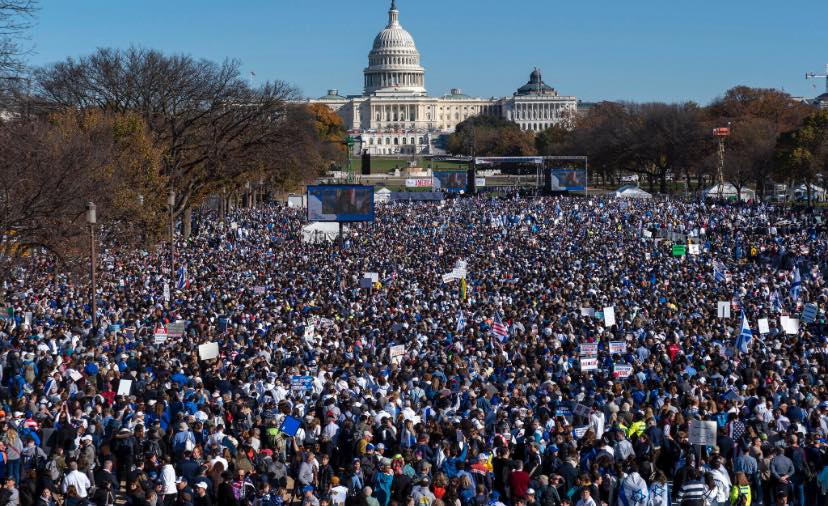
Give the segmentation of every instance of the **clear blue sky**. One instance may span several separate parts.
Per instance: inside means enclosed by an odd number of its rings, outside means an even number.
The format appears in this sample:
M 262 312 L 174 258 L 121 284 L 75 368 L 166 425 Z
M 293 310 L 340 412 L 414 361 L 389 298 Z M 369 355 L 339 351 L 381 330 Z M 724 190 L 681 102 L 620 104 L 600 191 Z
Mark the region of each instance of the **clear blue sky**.
M 444 93 L 456 86 L 475 96 L 507 96 L 526 81 L 533 66 L 541 67 L 545 80 L 561 92 L 587 100 L 694 101 L 706 103 L 734 85 L 783 88 L 793 95 L 813 96 L 824 89 L 824 82 L 804 81 L 804 72 L 823 70 L 828 60 L 828 0 L 791 1 L 745 0 L 592 0 L 570 1 L 536 0 L 398 0 L 401 23 L 414 37 L 426 68 L 426 86 L 432 96 Z M 39 65 L 88 54 L 98 47 L 126 47 L 132 44 L 216 60 L 240 58 L 246 71 L 255 70 L 258 79 L 281 79 L 295 84 L 305 96 L 317 97 L 331 87 L 350 94 L 361 93 L 362 73 L 375 34 L 385 26 L 390 0 L 353 0 L 349 2 L 329 0 L 41 0 L 42 7 L 31 35 L 31 64 Z

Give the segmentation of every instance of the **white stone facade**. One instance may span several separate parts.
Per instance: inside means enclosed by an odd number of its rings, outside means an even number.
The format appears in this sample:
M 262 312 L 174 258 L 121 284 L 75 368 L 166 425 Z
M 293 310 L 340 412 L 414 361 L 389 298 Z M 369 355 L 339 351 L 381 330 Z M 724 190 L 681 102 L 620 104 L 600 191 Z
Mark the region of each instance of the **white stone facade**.
M 374 155 L 428 154 L 433 152 L 433 141 L 439 135 L 452 132 L 459 123 L 471 117 L 485 115 L 502 117 L 517 122 L 523 130 L 540 131 L 557 124 L 567 125 L 577 111 L 577 99 L 572 96 L 561 96 L 552 88 L 543 83 L 539 70 L 533 71 L 529 82 L 518 90 L 511 98 L 477 98 L 464 95 L 458 88 L 441 97 L 428 97 L 425 85 L 425 74 L 413 38 L 400 24 L 396 0 L 392 0 L 388 24 L 376 37 L 369 55 L 369 66 L 364 69 L 364 88 L 362 96 L 340 96 L 337 90 L 329 90 L 327 95 L 308 102 L 325 104 L 341 116 L 350 134 L 361 137 L 362 143 L 355 146 L 355 151 L 366 151 Z

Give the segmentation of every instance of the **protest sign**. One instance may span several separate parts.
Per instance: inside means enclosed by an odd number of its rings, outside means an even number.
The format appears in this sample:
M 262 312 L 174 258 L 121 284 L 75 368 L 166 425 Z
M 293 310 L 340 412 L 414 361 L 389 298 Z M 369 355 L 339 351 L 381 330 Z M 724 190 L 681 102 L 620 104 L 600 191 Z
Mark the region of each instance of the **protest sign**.
M 633 374 L 633 366 L 628 364 L 615 364 L 613 368 L 613 377 L 620 379 L 625 379 L 629 377 Z
M 301 425 L 301 420 L 291 416 L 286 416 L 280 426 L 279 431 L 289 437 L 295 437 Z
M 186 327 L 186 322 L 183 320 L 177 320 L 176 322 L 172 323 L 167 326 L 167 337 L 172 338 L 178 338 L 182 337 L 185 331 Z
M 264 294 L 266 289 L 265 288 L 264 286 L 254 286 L 252 290 L 254 294 L 258 295 L 262 295 Z
M 580 357 L 580 363 L 581 371 L 590 371 L 598 369 L 598 359 L 595 357 Z
M 679 245 L 677 244 L 672 246 L 672 255 L 676 257 L 686 256 L 686 245 Z
M 598 343 L 582 343 L 579 347 L 579 351 L 580 355 L 585 356 L 596 356 L 598 352 Z
M 689 420 L 689 429 L 688 437 L 690 444 L 696 445 L 709 446 L 716 445 L 717 437 L 717 426 L 715 421 L 705 421 L 694 419 Z
M 375 272 L 367 272 L 363 274 L 364 279 L 365 278 L 369 278 L 373 284 L 379 281 L 379 274 Z
M 808 324 L 814 323 L 818 314 L 818 307 L 815 303 L 810 303 L 805 305 L 801 317 L 802 321 Z
M 578 403 L 575 407 L 573 411 L 576 415 L 584 417 L 588 417 L 589 416 L 591 412 L 591 408 L 585 405 Z
M 165 343 L 168 337 L 168 332 L 164 327 L 160 327 L 155 330 L 154 335 L 154 344 L 161 344 Z
M 555 417 L 562 417 L 571 418 L 573 413 L 572 413 L 571 409 L 567 406 L 561 406 L 559 405 L 556 411 Z
M 168 282 L 165 281 L 163 287 L 163 297 L 165 301 L 169 303 L 171 298 L 170 295 L 170 288 Z
M 618 354 L 626 352 L 626 342 L 622 341 L 609 341 L 609 350 L 610 354 Z
M 592 317 L 594 317 L 596 311 L 592 308 L 581 308 L 580 313 L 581 311 L 581 316 Z
M 208 342 L 210 343 L 201 344 L 198 349 L 199 353 L 199 358 L 202 360 L 209 360 L 213 359 L 218 358 L 219 354 L 219 348 L 217 342 Z
M 730 318 L 731 314 L 731 301 L 719 301 L 717 311 L 718 318 Z
M 614 306 L 610 306 L 603 309 L 604 322 L 606 327 L 610 327 L 616 323 L 615 318 Z
M 124 379 L 120 379 L 117 392 L 117 396 L 126 396 L 130 395 L 131 386 L 132 384 L 132 380 Z
M 389 348 L 389 356 L 391 364 L 400 364 L 405 353 L 405 345 L 396 345 Z
M 304 391 L 309 392 L 313 390 L 313 376 L 303 376 L 295 375 L 291 377 L 291 390 L 296 391 Z
M 780 316 L 780 325 L 785 333 L 790 335 L 794 335 L 798 333 L 799 329 L 799 319 L 793 318 L 786 316 Z
M 581 439 L 586 433 L 589 429 L 589 428 L 588 424 L 587 426 L 583 426 L 574 428 L 573 431 L 574 435 L 577 439 Z
M 313 339 L 315 335 L 315 326 L 311 324 L 307 324 L 304 329 L 304 339 L 309 340 L 309 339 Z
M 698 244 L 689 244 L 687 250 L 688 254 L 693 255 L 699 255 L 700 253 L 700 245 Z
M 83 377 L 83 375 L 77 371 L 71 368 L 68 372 L 71 379 L 76 382 L 80 381 Z
M 768 334 L 769 332 L 769 320 L 766 318 L 762 318 L 758 320 L 758 329 L 760 334 Z

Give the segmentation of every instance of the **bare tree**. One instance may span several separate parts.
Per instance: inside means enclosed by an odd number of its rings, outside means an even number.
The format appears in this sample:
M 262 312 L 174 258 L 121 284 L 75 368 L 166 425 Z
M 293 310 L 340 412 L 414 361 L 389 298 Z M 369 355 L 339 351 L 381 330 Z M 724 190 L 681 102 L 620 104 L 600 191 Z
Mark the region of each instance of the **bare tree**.
M 33 0 L 0 0 L 0 76 L 21 71 L 23 67 L 21 58 L 25 51 L 21 46 L 20 41 L 30 27 L 33 16 L 38 4 Z
M 56 105 L 81 109 L 96 108 L 118 112 L 135 111 L 143 116 L 162 152 L 164 174 L 177 194 L 176 214 L 183 213 L 208 190 L 222 184 L 232 184 L 250 173 L 267 178 L 281 170 L 278 161 L 262 156 L 276 146 L 286 151 L 295 145 L 289 111 L 290 105 L 298 96 L 294 88 L 280 81 L 265 84 L 257 89 L 251 89 L 241 75 L 238 62 L 231 60 L 219 64 L 182 55 L 168 56 L 153 50 L 131 48 L 127 50 L 100 49 L 91 56 L 59 63 L 38 71 L 36 75 L 41 98 Z

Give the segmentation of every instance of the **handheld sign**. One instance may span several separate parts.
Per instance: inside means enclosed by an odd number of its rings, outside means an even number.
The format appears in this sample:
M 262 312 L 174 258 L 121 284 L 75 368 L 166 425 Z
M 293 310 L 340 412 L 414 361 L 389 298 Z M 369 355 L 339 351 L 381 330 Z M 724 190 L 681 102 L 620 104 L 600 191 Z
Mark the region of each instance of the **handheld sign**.
M 163 297 L 165 301 L 165 302 L 169 303 L 170 301 L 170 288 L 168 283 L 164 281 L 163 290 Z
M 313 390 L 313 376 L 300 376 L 296 375 L 291 377 L 291 390 L 296 391 L 304 391 L 309 392 Z
M 691 419 L 689 423 L 689 431 L 688 438 L 690 443 L 694 445 L 711 446 L 716 445 L 717 435 L 717 425 L 715 421 L 704 421 L 693 419 Z
M 780 325 L 783 329 L 786 334 L 793 335 L 797 334 L 799 330 L 799 320 L 795 318 L 791 318 L 787 316 L 780 316 Z
M 626 342 L 622 341 L 609 341 L 609 350 L 610 354 L 620 354 L 626 352 Z
M 672 255 L 675 257 L 681 257 L 686 255 L 686 245 L 680 245 L 676 244 L 678 245 L 673 245 L 672 250 Z
M 580 360 L 581 371 L 592 371 L 598 369 L 598 359 L 594 357 L 581 357 Z
M 578 403 L 575 407 L 573 411 L 576 415 L 584 417 L 589 417 L 589 416 L 591 412 L 591 408 L 585 405 Z
M 762 318 L 758 320 L 758 327 L 759 333 L 763 335 L 769 333 L 769 320 L 766 318 Z
M 167 331 L 163 326 L 156 329 L 154 333 L 154 344 L 161 344 L 165 343 L 168 337 Z
M 582 343 L 579 347 L 579 351 L 580 355 L 585 356 L 596 356 L 598 352 L 598 343 Z
M 584 438 L 583 437 L 589 429 L 589 426 L 580 426 L 582 427 L 577 427 L 573 429 L 574 436 L 578 439 Z
M 815 303 L 810 303 L 805 305 L 802 313 L 801 320 L 807 324 L 811 324 L 815 322 L 818 312 L 818 307 Z
M 581 316 L 592 317 L 594 317 L 596 311 L 592 308 L 581 308 Z
M 286 416 L 283 421 L 279 429 L 280 432 L 290 437 L 295 437 L 296 434 L 301 425 L 301 421 L 298 419 L 291 416 Z
M 132 380 L 122 379 L 119 382 L 117 393 L 118 396 L 128 396 L 130 393 L 132 382 Z
M 731 305 L 730 301 L 718 301 L 717 312 L 718 318 L 730 318 L 731 309 Z
M 405 345 L 396 345 L 390 347 L 389 350 L 390 362 L 393 364 L 400 364 L 405 353 Z
M 219 350 L 218 343 L 211 342 L 209 343 L 201 344 L 198 349 L 199 353 L 199 358 L 202 360 L 208 360 L 217 358 L 219 355 Z
M 629 377 L 633 374 L 633 366 L 626 364 L 616 364 L 613 368 L 613 377 L 620 379 L 625 379 Z
M 616 323 L 615 318 L 614 306 L 610 306 L 603 309 L 604 322 L 606 327 L 610 327 Z
M 186 322 L 183 320 L 177 320 L 177 321 L 168 325 L 167 330 L 167 336 L 170 338 L 179 338 L 183 336 L 186 326 Z

